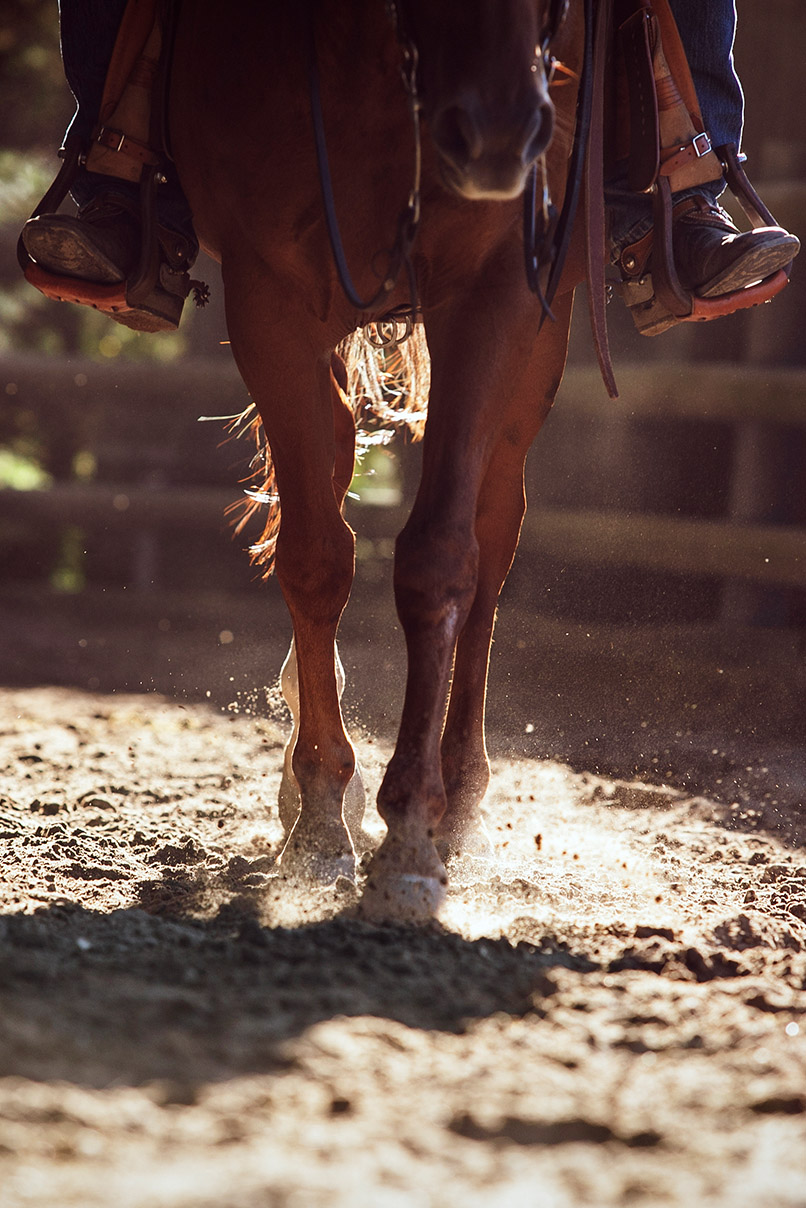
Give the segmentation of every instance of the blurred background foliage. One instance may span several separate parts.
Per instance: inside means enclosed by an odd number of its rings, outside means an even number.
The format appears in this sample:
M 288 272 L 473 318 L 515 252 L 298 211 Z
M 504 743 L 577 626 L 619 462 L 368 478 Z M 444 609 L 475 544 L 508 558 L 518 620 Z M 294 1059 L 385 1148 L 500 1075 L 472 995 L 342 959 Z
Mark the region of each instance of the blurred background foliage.
M 0 9 L 0 146 L 29 154 L 32 147 L 48 155 L 53 155 L 54 140 L 72 113 L 74 106 L 63 76 L 59 48 L 57 0 L 4 0 Z

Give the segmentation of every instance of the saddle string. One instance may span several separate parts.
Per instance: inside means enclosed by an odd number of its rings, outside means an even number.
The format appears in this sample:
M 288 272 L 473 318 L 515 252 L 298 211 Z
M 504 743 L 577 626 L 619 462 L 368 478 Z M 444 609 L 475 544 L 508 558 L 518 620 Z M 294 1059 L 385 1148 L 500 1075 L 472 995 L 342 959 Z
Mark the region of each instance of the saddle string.
M 580 69 L 574 144 L 569 162 L 564 205 L 557 228 L 556 239 L 556 254 L 547 285 L 547 298 L 552 302 L 557 290 L 567 255 L 583 183 L 593 100 L 593 0 L 584 0 L 584 12 L 585 32 L 582 64 Z
M 309 78 L 314 139 L 326 222 L 331 249 L 342 289 L 350 303 L 359 311 L 370 311 L 392 293 L 404 268 L 407 274 L 410 296 L 410 312 L 413 316 L 418 310 L 416 278 L 410 255 L 418 231 L 420 218 L 421 167 L 420 102 L 417 87 L 418 54 L 414 43 L 403 37 L 395 5 L 391 0 L 388 6 L 403 50 L 401 73 L 414 135 L 414 158 L 413 181 L 406 203 L 398 217 L 395 240 L 388 254 L 388 267 L 381 285 L 368 299 L 360 297 L 350 274 L 340 234 L 327 149 L 315 32 L 315 17 L 311 14 Z

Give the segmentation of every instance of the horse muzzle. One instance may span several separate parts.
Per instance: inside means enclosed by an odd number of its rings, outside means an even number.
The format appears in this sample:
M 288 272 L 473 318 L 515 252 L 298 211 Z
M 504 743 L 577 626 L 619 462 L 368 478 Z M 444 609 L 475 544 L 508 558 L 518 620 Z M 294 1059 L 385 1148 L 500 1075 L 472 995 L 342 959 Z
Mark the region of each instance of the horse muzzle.
M 520 195 L 524 189 L 530 168 L 551 142 L 554 123 L 554 106 L 547 99 L 530 106 L 525 117 L 512 121 L 494 119 L 480 108 L 467 103 L 456 103 L 446 106 L 433 115 L 430 122 L 431 137 L 437 152 L 443 182 L 453 192 L 470 200 L 510 200 Z

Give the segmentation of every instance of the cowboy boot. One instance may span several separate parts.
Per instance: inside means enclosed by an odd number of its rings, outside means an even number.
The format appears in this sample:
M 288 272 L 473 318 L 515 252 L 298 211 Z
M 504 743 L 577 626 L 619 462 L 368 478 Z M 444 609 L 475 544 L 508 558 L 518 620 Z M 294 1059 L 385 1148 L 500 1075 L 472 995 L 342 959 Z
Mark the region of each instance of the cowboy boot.
M 142 250 L 140 210 L 134 201 L 113 191 L 99 193 L 74 215 L 44 213 L 27 221 L 21 233 L 21 243 L 33 263 L 25 273 L 30 282 L 49 296 L 92 306 L 125 325 L 140 331 L 171 331 L 178 327 L 184 301 L 191 287 L 187 273 L 198 255 L 197 241 L 161 225 L 157 225 L 153 282 L 135 296 L 129 289 L 139 267 Z M 204 302 L 197 293 L 197 304 Z
M 115 192 L 101 192 L 73 216 L 57 213 L 43 214 L 28 221 L 22 230 L 22 240 L 28 253 L 44 271 L 99 284 L 121 282 L 129 277 L 137 265 L 140 252 L 140 224 L 137 205 Z M 199 245 L 182 235 L 162 226 L 158 230 L 161 258 L 167 262 L 173 271 L 187 271 L 195 263 Z
M 796 236 L 777 226 L 768 226 L 742 232 L 734 225 L 726 211 L 700 194 L 684 200 L 675 207 L 672 234 L 675 264 L 681 284 L 700 298 L 710 298 L 728 294 L 745 288 L 767 278 L 790 263 L 799 250 L 800 244 Z

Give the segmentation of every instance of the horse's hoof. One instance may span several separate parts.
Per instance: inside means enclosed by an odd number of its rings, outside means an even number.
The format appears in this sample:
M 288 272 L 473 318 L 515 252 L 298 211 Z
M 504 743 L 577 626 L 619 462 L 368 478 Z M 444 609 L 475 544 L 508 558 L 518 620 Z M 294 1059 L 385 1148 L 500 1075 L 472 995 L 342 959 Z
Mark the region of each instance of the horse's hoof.
M 388 921 L 414 923 L 428 922 L 437 915 L 445 899 L 448 875 L 429 837 L 417 843 L 387 835 L 368 867 L 366 883 L 358 907 L 358 916 L 374 922 Z
M 368 840 L 362 827 L 366 806 L 366 794 L 360 767 L 356 764 L 356 769 L 346 788 L 343 802 L 342 815 L 355 847 Z M 301 797 L 297 781 L 293 774 L 284 766 L 278 797 L 278 812 L 285 836 L 290 836 L 301 809 Z
M 436 837 L 434 842 L 439 856 L 445 864 L 460 862 L 467 859 L 480 860 L 491 860 L 494 855 L 494 847 L 483 819 L 479 816 L 472 824 L 463 828 L 459 831 L 449 831 Z
M 366 806 L 366 795 L 361 768 L 357 762 L 355 771 L 345 790 L 342 812 L 343 817 L 354 843 L 363 833 L 363 822 Z
M 431 921 L 439 912 L 444 902 L 446 894 L 446 880 L 412 875 L 404 875 L 384 883 L 370 882 L 366 885 L 356 910 L 357 916 L 370 922 L 387 922 L 421 924 Z
M 344 856 L 334 857 L 324 856 L 320 854 L 307 856 L 304 860 L 297 859 L 296 853 L 293 859 L 285 860 L 278 860 L 277 876 L 280 881 L 301 888 L 326 888 L 348 879 L 351 883 L 355 881 L 355 861 L 353 857 Z
M 347 831 L 343 824 L 311 834 L 300 817 L 293 828 L 277 861 L 277 872 L 282 880 L 304 886 L 322 887 L 334 885 L 341 877 L 355 882 L 356 870 L 356 857 Z
M 284 766 L 278 797 L 278 811 L 284 834 L 289 835 L 300 813 L 301 799 L 299 788 L 295 778 Z

